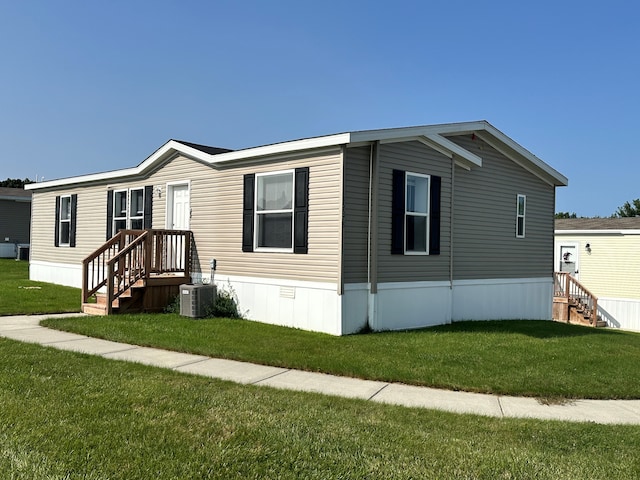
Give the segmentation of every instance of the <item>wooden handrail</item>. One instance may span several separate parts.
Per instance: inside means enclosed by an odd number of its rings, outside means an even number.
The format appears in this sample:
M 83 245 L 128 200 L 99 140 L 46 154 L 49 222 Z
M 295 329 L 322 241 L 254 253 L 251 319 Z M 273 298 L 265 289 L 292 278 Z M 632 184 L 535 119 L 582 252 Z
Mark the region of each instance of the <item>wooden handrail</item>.
M 592 325 L 597 326 L 598 316 L 598 298 L 576 279 L 567 272 L 554 272 L 554 296 L 559 297 L 565 297 L 568 302 L 572 302 L 587 312 L 589 320 Z
M 86 303 L 90 297 L 105 285 L 110 285 L 107 289 L 107 313 L 111 314 L 113 301 L 134 285 L 137 281 L 148 278 L 152 275 L 159 275 L 167 273 L 181 273 L 187 282 L 190 278 L 192 232 L 180 230 L 149 230 L 121 230 L 93 253 L 83 260 L 82 302 Z
M 107 278 L 106 285 L 114 287 L 107 289 L 107 314 L 111 314 L 114 300 L 120 296 L 139 280 L 144 279 L 150 270 L 148 266 L 149 249 L 147 240 L 150 230 L 148 230 L 137 236 L 114 256 L 107 261 L 107 269 L 108 273 Z

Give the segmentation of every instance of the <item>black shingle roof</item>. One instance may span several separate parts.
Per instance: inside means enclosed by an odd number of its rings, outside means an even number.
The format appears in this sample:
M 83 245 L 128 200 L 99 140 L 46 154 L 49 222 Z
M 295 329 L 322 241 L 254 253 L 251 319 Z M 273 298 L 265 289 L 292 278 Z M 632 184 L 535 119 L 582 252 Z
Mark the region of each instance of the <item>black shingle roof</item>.
M 230 152 L 234 150 L 217 147 L 202 145 L 184 141 L 180 140 L 174 140 L 177 142 L 190 147 L 201 151 L 208 154 L 213 155 Z

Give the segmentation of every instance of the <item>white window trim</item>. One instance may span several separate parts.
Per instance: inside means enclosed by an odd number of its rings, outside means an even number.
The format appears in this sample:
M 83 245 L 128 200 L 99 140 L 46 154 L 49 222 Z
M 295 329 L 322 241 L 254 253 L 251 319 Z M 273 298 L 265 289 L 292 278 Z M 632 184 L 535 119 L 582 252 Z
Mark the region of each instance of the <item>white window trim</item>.
M 142 220 L 144 229 L 144 221 L 145 191 L 145 187 L 131 187 L 133 188 L 114 189 L 112 193 L 113 214 L 112 221 L 112 231 L 117 233 L 116 222 L 125 220 L 125 230 L 131 230 L 131 220 Z M 131 216 L 131 191 L 142 190 L 142 198 L 143 212 L 141 216 Z M 116 195 L 122 192 L 126 192 L 126 199 L 125 216 L 119 216 L 121 212 L 118 210 L 118 217 L 116 214 Z
M 71 195 L 60 195 L 60 203 L 58 215 L 59 222 L 58 231 L 58 246 L 63 247 L 70 247 L 71 231 L 71 217 L 73 216 L 72 207 Z M 69 233 L 69 241 L 65 243 L 62 240 L 62 223 L 68 223 Z M 67 198 L 69 202 L 69 212 L 70 214 L 68 219 L 66 218 L 63 219 L 62 213 L 63 205 L 63 199 Z
M 407 171 L 405 174 L 404 197 L 404 226 L 403 224 L 404 232 L 404 243 L 403 247 L 404 255 L 408 255 L 425 256 L 429 255 L 430 212 L 431 208 L 430 202 L 431 190 L 431 175 L 416 173 Z M 426 178 L 428 182 L 427 191 L 427 213 L 425 214 L 414 212 L 407 212 L 407 189 L 409 176 Z M 406 247 L 407 243 L 407 216 L 425 217 L 426 219 L 425 244 L 426 248 L 424 252 L 416 251 L 408 251 Z
M 527 196 L 522 194 L 518 194 L 516 204 L 516 221 L 515 230 L 516 238 L 526 238 L 526 210 Z M 520 200 L 522 197 L 524 200 L 524 210 L 522 214 L 520 214 L 519 209 Z M 519 234 L 518 229 L 519 219 L 522 218 L 522 234 Z
M 295 195 L 296 189 L 295 180 L 295 169 L 283 170 L 270 172 L 256 173 L 254 183 L 254 198 L 253 203 L 254 209 L 254 252 L 289 253 L 294 253 L 294 238 L 295 234 L 294 225 Z M 292 196 L 291 209 L 285 210 L 266 210 L 258 213 L 258 181 L 259 177 L 266 177 L 276 175 L 282 175 L 284 174 L 291 174 L 292 180 Z M 291 248 L 262 247 L 258 247 L 258 215 L 267 214 L 276 214 L 279 213 L 291 213 Z
M 144 229 L 144 217 L 145 213 L 144 209 L 145 205 L 145 187 L 137 187 L 135 188 L 131 188 L 128 190 L 127 213 L 127 227 L 132 230 L 132 224 L 131 226 L 133 220 L 142 220 L 142 229 Z M 137 211 L 135 216 L 131 216 L 132 212 L 131 210 L 132 196 L 132 192 L 140 190 L 142 192 L 142 214 L 137 216 Z

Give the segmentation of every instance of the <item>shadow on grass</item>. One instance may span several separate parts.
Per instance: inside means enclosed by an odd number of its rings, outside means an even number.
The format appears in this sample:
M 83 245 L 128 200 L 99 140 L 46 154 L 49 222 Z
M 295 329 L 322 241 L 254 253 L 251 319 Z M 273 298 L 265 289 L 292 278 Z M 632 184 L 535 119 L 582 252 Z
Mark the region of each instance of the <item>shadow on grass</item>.
M 537 338 L 547 338 L 570 337 L 601 335 L 618 335 L 622 333 L 608 329 L 588 327 L 551 321 L 527 320 L 505 320 L 503 321 L 468 321 L 458 322 L 448 325 L 437 326 L 422 330 L 423 332 L 446 333 L 460 332 L 471 333 L 482 333 L 515 334 L 524 335 Z

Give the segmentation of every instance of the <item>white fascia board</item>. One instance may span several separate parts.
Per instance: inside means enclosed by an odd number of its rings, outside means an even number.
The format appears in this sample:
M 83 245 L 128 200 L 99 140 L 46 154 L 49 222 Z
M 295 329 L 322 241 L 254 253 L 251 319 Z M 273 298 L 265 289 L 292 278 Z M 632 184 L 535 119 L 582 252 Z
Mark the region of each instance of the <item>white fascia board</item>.
M 544 180 L 556 186 L 568 186 L 568 179 L 523 147 L 487 122 L 483 122 L 485 126 L 484 130 L 477 131 L 476 133 L 482 140 L 486 142 L 509 158 L 515 161 L 535 175 Z M 525 162 L 529 162 L 534 168 L 528 168 Z M 511 151 L 517 154 L 521 158 L 515 158 Z M 536 172 L 543 171 L 544 177 Z
M 640 230 L 636 229 L 600 229 L 598 230 L 554 230 L 555 235 L 568 235 L 566 236 L 575 235 L 640 235 Z
M 305 150 L 349 144 L 351 141 L 351 133 L 342 133 L 338 134 L 280 143 L 252 148 L 213 155 L 209 156 L 208 164 L 216 165 L 232 161 L 239 160 L 262 157 L 266 156 Z
M 86 183 L 104 181 L 136 176 L 144 173 L 159 162 L 176 153 L 181 153 L 188 157 L 208 162 L 211 155 L 173 140 L 170 140 L 157 150 L 140 164 L 136 167 L 99 173 L 29 184 L 24 188 L 31 190 L 62 186 L 68 186 L 81 183 Z

